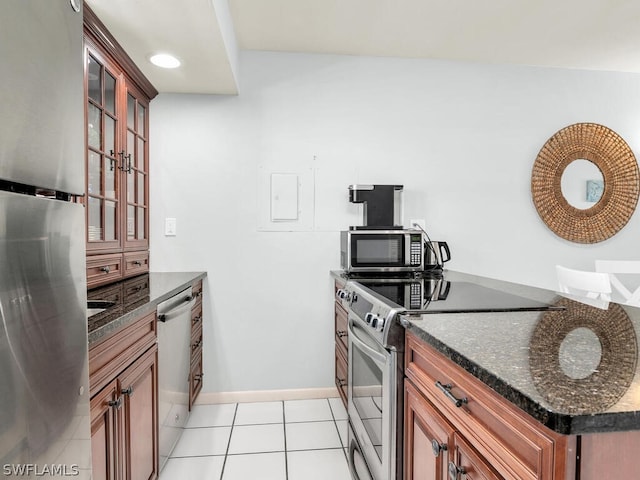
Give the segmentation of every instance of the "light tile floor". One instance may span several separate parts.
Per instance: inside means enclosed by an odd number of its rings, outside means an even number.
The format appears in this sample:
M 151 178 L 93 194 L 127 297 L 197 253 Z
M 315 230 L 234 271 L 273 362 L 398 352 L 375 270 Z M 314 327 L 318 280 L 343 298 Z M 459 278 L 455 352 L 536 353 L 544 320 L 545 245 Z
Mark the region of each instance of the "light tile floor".
M 345 451 L 347 444 L 347 412 L 339 398 L 213 405 L 196 405 L 191 413 L 187 427 L 160 475 L 161 480 L 350 480 Z

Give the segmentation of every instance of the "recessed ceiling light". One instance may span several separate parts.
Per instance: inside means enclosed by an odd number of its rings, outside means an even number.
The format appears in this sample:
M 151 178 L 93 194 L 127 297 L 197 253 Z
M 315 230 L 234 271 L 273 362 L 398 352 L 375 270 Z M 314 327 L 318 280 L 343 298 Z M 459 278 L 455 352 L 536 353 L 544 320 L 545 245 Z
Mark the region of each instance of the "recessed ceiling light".
M 179 67 L 181 63 L 177 58 L 169 54 L 153 54 L 149 59 L 153 64 L 162 68 L 166 68 L 170 69 Z

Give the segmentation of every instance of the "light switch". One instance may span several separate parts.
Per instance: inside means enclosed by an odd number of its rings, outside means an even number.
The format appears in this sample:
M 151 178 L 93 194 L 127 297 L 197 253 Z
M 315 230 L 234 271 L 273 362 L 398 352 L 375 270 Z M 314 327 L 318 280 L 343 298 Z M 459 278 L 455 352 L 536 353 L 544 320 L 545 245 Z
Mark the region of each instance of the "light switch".
M 176 236 L 176 218 L 165 218 L 165 236 Z

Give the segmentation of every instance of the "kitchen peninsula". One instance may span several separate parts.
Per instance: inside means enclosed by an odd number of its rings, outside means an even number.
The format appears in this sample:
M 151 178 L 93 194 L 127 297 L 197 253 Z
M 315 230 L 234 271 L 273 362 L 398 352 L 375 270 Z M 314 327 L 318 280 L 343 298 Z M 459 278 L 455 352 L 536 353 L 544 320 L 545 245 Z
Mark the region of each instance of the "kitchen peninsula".
M 635 456 L 640 447 L 640 375 L 638 369 L 638 335 L 640 331 L 640 309 L 611 303 L 604 309 L 566 298 L 552 291 L 446 270 L 435 292 L 437 296 L 423 305 L 425 312 L 401 315 L 399 321 L 406 329 L 404 352 L 404 476 L 406 480 L 424 478 L 559 479 L 631 478 L 635 469 Z M 468 305 L 458 302 L 456 287 L 461 291 L 475 291 L 509 300 L 521 299 L 529 307 L 519 311 L 492 311 L 487 299 L 468 296 Z M 345 282 L 344 277 L 334 274 L 337 282 Z M 447 306 L 447 298 L 456 300 Z

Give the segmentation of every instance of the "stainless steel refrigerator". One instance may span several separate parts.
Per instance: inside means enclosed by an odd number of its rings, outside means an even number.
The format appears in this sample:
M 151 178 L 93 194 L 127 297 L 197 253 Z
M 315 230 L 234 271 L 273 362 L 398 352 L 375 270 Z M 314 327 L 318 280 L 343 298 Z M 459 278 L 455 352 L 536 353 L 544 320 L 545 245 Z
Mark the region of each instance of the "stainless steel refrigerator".
M 72 197 L 84 194 L 84 127 L 82 17 L 81 0 L 3 0 L 0 6 L 0 201 L 0 478 L 91 478 L 91 463 L 86 306 L 85 230 L 84 209 Z

